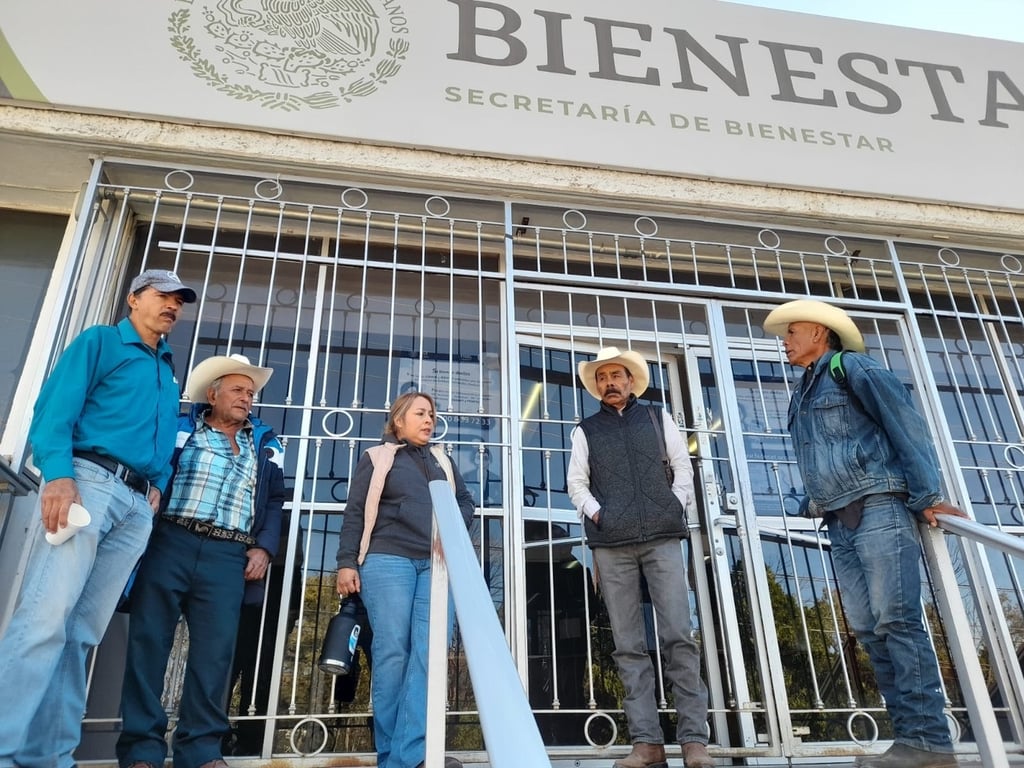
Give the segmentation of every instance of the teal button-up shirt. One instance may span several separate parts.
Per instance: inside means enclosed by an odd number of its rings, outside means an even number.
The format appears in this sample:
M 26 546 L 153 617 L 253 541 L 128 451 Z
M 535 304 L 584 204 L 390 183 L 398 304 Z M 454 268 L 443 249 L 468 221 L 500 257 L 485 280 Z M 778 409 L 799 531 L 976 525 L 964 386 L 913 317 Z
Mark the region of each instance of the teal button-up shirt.
M 46 481 L 73 476 L 72 454 L 76 451 L 94 452 L 108 456 L 140 473 L 161 490 L 165 488 L 171 473 L 170 459 L 174 450 L 180 392 L 174 370 L 170 346 L 161 338 L 156 351 L 145 344 L 126 317 L 115 326 L 94 326 L 85 330 L 68 346 L 42 388 L 36 403 L 29 435 L 34 461 Z

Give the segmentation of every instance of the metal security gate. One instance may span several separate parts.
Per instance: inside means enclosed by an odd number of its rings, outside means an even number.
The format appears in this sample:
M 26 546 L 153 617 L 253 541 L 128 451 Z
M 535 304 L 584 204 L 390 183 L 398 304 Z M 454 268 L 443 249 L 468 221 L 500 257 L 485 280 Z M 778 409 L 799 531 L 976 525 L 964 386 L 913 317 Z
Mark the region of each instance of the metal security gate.
M 689 512 L 690 602 L 704 653 L 713 751 L 757 764 L 784 764 L 789 758 L 852 755 L 888 729 L 868 664 L 846 629 L 825 539 L 793 512 L 801 492 L 783 420 L 794 374 L 760 326 L 765 314 L 781 301 L 813 294 L 842 303 L 858 321 L 872 349 L 911 386 L 936 430 L 949 485 L 983 520 L 1011 533 L 1021 530 L 1021 369 L 1024 317 L 1015 299 L 1023 281 L 1012 260 L 971 252 L 951 270 L 949 254 L 873 238 L 754 227 L 633 212 L 597 211 L 236 173 L 163 169 L 125 162 L 97 165 L 68 263 L 65 331 L 118 317 L 126 279 L 142 266 L 174 267 L 203 297 L 171 335 L 180 379 L 206 355 L 240 352 L 276 371 L 257 408 L 286 440 L 286 470 L 291 491 L 288 545 L 274 564 L 268 601 L 249 617 L 249 661 L 240 669 L 230 708 L 240 731 L 254 728 L 260 756 L 344 755 L 372 765 L 368 657 L 358 678 L 334 679 L 315 667 L 320 639 L 336 608 L 333 559 L 352 470 L 362 450 L 378 441 L 388 404 L 409 385 L 433 392 L 441 414 L 437 435 L 459 466 L 479 504 L 470 536 L 551 756 L 599 764 L 627 748 L 607 624 L 564 485 L 571 428 L 597 406 L 576 381 L 576 366 L 607 343 L 635 348 L 652 364 L 648 399 L 669 409 L 690 442 L 698 502 Z M 966 644 L 982 659 L 987 679 L 968 692 L 989 702 L 1012 749 L 1021 742 L 1020 619 L 1024 597 L 1014 563 L 953 544 L 960 571 L 936 588 L 961 592 L 972 619 L 969 626 L 943 626 L 930 600 L 926 606 L 949 700 L 951 728 L 970 752 L 973 737 L 952 649 Z M 117 729 L 121 624 L 115 623 L 94 663 L 82 759 L 109 759 Z M 449 657 L 448 748 L 471 756 L 482 748 L 476 703 L 457 638 Z M 658 677 L 668 737 L 673 712 Z M 928 596 L 944 574 L 922 573 Z M 175 658 L 166 705 L 175 706 Z
M 704 654 L 704 672 L 711 696 L 711 742 L 727 754 L 750 757 L 836 755 L 887 737 L 888 724 L 867 659 L 845 624 L 826 539 L 816 533 L 813 522 L 795 517 L 801 486 L 786 432 L 785 418 L 793 374 L 781 356 L 777 340 L 761 338 L 760 320 L 767 311 L 718 301 L 682 300 L 630 292 L 564 290 L 520 286 L 515 304 L 538 312 L 537 321 L 518 325 L 525 499 L 523 517 L 526 558 L 531 700 L 553 740 L 585 739 L 600 744 L 625 728 L 604 608 L 593 586 L 577 517 L 569 502 L 565 485 L 572 427 L 598 405 L 577 383 L 576 364 L 593 358 L 598 347 L 612 344 L 637 350 L 652 363 L 651 385 L 641 400 L 666 406 L 690 441 L 699 504 L 689 514 L 691 581 L 687 586 Z M 951 708 L 950 724 L 962 736 L 966 717 L 953 670 L 944 664 Z M 671 708 L 658 665 L 659 703 L 665 712 L 667 741 L 672 741 Z M 900 321 L 876 319 L 874 327 L 895 330 Z M 646 605 L 655 663 L 654 617 Z M 601 326 L 573 322 L 574 318 L 601 318 Z M 887 348 L 891 358 L 901 357 L 890 338 Z M 942 629 L 936 628 L 936 646 L 943 646 Z

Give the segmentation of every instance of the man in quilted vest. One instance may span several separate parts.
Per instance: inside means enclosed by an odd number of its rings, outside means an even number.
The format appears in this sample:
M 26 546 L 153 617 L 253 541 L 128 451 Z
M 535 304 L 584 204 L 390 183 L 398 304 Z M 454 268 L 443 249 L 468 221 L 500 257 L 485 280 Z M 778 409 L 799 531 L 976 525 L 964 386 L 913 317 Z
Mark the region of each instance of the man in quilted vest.
M 665 677 L 671 688 L 677 713 L 676 734 L 687 768 L 710 768 L 714 764 L 707 751 L 707 691 L 701 676 L 700 651 L 692 635 L 685 563 L 680 542 L 688 534 L 685 510 L 694 499 L 693 474 L 686 445 L 667 411 L 639 404 L 637 399 L 648 387 L 649 375 L 647 363 L 637 352 L 608 347 L 599 351 L 596 360 L 579 364 L 579 376 L 586 390 L 601 402 L 600 411 L 582 420 L 572 435 L 572 452 L 567 477 L 568 492 L 584 523 L 608 612 L 615 646 L 614 656 L 625 691 L 623 706 L 634 747 L 628 756 L 615 762 L 612 768 L 667 768 L 663 732 L 657 707 L 656 676 L 647 647 L 647 634 L 642 610 L 641 577 L 646 579 L 655 610 L 661 652 L 666 660 Z

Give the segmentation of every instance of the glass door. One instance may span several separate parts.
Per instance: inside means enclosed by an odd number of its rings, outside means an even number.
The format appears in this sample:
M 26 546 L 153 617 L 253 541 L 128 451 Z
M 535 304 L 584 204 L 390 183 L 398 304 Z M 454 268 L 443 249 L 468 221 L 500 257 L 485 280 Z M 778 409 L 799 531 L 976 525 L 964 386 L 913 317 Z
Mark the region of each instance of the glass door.
M 607 339 L 601 344 L 587 341 L 520 336 L 519 343 L 523 484 L 522 512 L 529 695 L 546 743 L 553 746 L 587 743 L 598 746 L 628 742 L 628 732 L 620 708 L 622 692 L 612 655 L 613 645 L 606 612 L 583 539 L 582 527 L 566 490 L 566 474 L 571 448 L 571 432 L 580 419 L 594 413 L 600 404 L 581 387 L 576 373 L 579 363 L 594 359 L 600 346 L 613 344 L 634 349 L 650 361 L 651 384 L 639 401 L 667 408 L 684 431 L 694 409 L 683 397 L 684 361 L 682 355 L 659 353 L 654 345 L 630 344 L 624 339 Z M 707 581 L 704 529 L 698 508 L 688 511 L 692 537 L 681 544 L 689 562 L 690 583 L 685 586 L 690 596 L 695 628 L 703 641 L 705 658 L 717 657 L 717 635 L 711 629 L 714 613 Z M 644 605 L 651 653 L 657 670 L 659 707 L 663 709 L 668 743 L 672 743 L 674 711 L 665 689 L 650 597 L 645 595 Z M 706 678 L 721 706 L 722 687 L 717 663 L 706 667 Z

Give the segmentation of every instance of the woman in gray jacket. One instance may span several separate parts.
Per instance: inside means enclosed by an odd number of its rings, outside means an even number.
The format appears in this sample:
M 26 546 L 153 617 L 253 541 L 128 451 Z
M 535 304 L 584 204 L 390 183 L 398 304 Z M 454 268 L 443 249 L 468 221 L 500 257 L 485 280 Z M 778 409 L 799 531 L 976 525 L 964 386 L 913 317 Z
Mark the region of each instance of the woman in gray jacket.
M 432 506 L 429 483 L 434 480 L 447 480 L 451 485 L 468 528 L 474 513 L 473 500 L 460 474 L 440 446 L 430 444 L 436 418 L 434 401 L 429 395 L 409 391 L 397 398 L 390 410 L 382 444 L 367 450 L 360 459 L 351 482 L 337 557 L 338 570 L 337 587 L 342 599 L 358 591 L 365 605 L 373 631 L 372 697 L 374 706 L 374 729 L 379 768 L 417 768 L 425 760 L 426 686 L 431 567 Z M 462 763 L 448 757 L 445 768 L 455 768 Z

